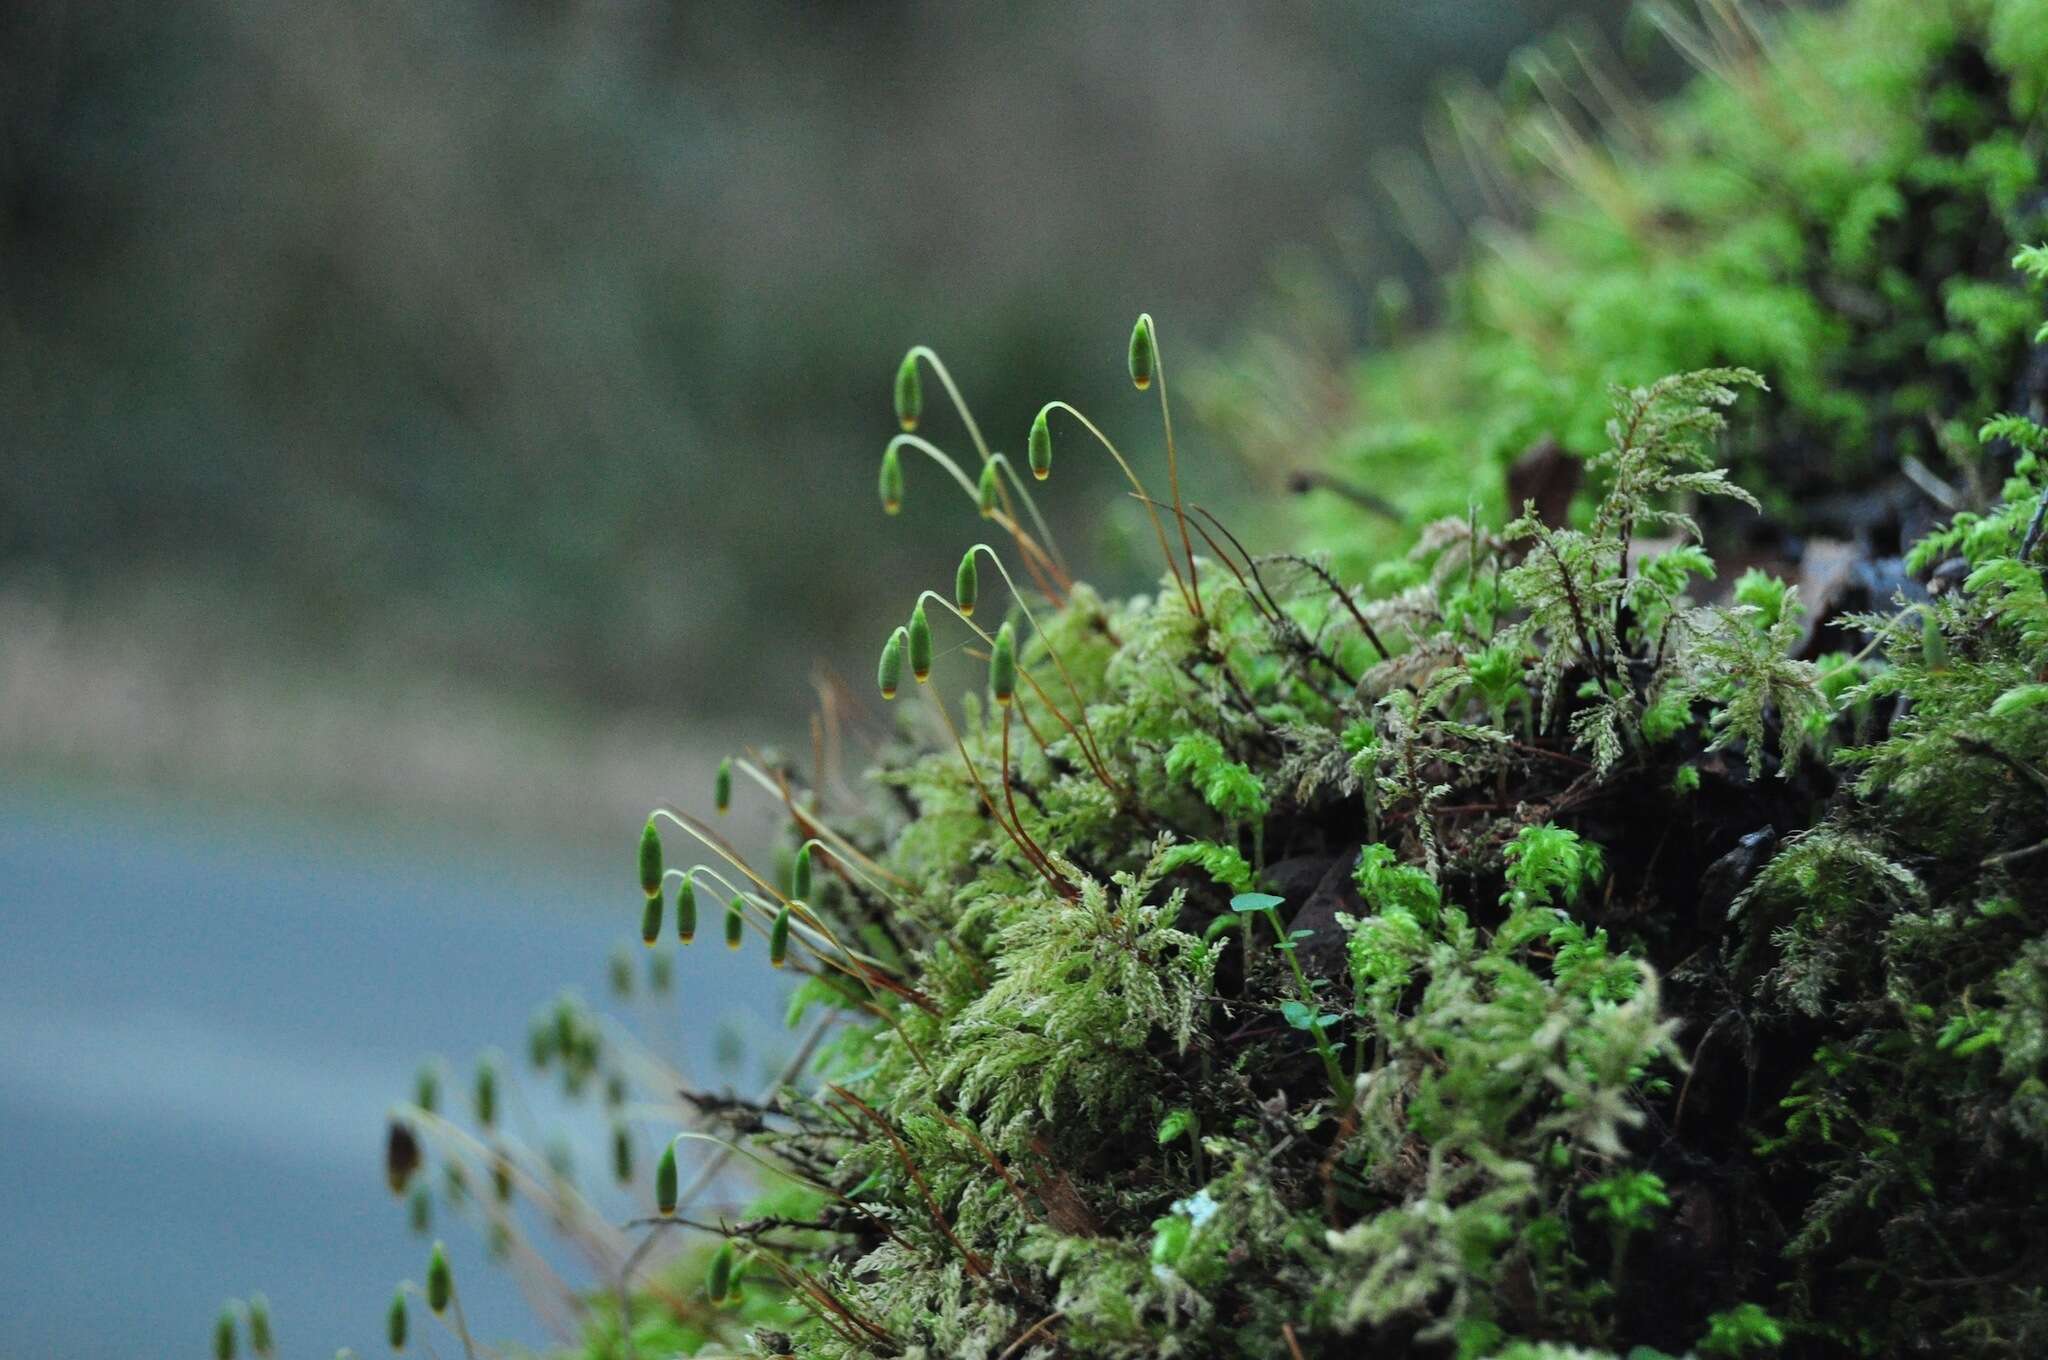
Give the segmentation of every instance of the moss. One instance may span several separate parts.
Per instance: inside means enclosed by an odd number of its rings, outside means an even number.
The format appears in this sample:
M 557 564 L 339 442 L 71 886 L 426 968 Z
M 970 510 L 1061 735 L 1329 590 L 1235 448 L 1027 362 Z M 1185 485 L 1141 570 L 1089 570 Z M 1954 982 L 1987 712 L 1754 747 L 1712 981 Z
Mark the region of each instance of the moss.
M 1157 501 L 1164 571 L 1154 592 L 1117 601 L 1067 580 L 1002 483 L 962 520 L 1010 535 L 979 554 L 1034 583 L 957 612 L 905 582 L 934 674 L 875 756 L 867 797 L 840 798 L 781 767 L 722 766 L 721 811 L 739 773 L 780 800 L 811 871 L 795 905 L 763 874 L 735 875 L 730 938 L 773 931 L 804 978 L 790 1018 L 828 1037 L 760 1101 L 700 1100 L 775 1188 L 744 1220 L 720 1222 L 738 1293 L 663 1283 L 632 1303 L 638 1347 L 835 1357 L 1492 1356 L 2039 1354 L 2048 1333 L 2048 605 L 2037 543 L 2047 480 L 2039 327 L 2048 253 L 2018 250 L 2042 223 L 2039 2 L 1866 0 L 1762 34 L 1708 5 L 1709 30 L 1677 32 L 1714 74 L 1602 144 L 1547 108 L 1492 123 L 1526 219 L 1453 281 L 1442 328 L 1363 364 L 1358 429 L 1327 441 L 1341 475 L 1414 487 L 1397 547 L 1352 500 L 1304 506 L 1306 552 L 1252 556 L 1221 521 Z M 1907 461 L 1955 480 L 1956 513 L 1899 534 L 1900 586 L 1853 615 L 1759 569 L 1710 598 L 1739 521 L 1811 530 L 1817 490 L 1894 477 Z M 534 1052 L 577 1091 L 616 1066 L 601 1026 L 568 1001 L 536 1022 Z M 1577 506 L 1501 505 L 1505 465 L 1545 439 L 1584 465 Z M 611 1292 L 589 1305 L 586 1352 L 625 1354 Z M 728 874 L 721 842 L 686 816 L 662 814 L 715 861 L 669 872 Z M 1146 320 L 1141 365 L 1166 404 L 1161 333 Z

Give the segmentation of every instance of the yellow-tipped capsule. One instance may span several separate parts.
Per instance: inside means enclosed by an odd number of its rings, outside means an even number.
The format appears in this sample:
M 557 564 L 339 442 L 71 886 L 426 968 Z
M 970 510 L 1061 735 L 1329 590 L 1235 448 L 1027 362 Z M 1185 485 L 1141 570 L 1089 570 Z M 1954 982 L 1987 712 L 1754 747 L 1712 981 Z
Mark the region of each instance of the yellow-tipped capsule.
M 814 874 L 811 844 L 807 841 L 799 849 L 794 859 L 791 877 L 792 888 L 791 895 L 794 899 L 807 902 L 811 899 L 814 883 Z
M 895 446 L 891 445 L 885 449 L 879 475 L 879 492 L 881 501 L 886 514 L 893 515 L 899 513 L 904 497 L 904 476 L 899 455 Z
M 898 690 L 904 655 L 908 643 L 906 630 L 900 626 L 893 632 L 885 643 L 878 663 L 877 682 L 880 693 L 885 700 L 893 700 Z
M 789 906 L 784 905 L 778 912 L 771 928 L 770 939 L 770 960 L 773 967 L 780 968 L 785 965 L 787 955 L 792 912 Z
M 387 1338 L 391 1349 L 395 1352 L 403 1352 L 407 1342 L 409 1319 L 405 1294 L 402 1286 L 394 1294 L 387 1316 Z
M 744 933 L 745 902 L 743 897 L 735 895 L 729 904 L 724 923 L 725 941 L 730 949 L 740 949 Z
M 247 1306 L 248 1323 L 251 1351 L 260 1360 L 267 1360 L 274 1355 L 274 1340 L 272 1335 L 269 1311 L 266 1298 L 259 1294 L 249 1300 Z
M 1016 671 L 1014 634 L 1010 624 L 1006 622 L 999 631 L 992 647 L 990 665 L 990 683 L 993 696 L 999 705 L 1008 706 L 1013 699 Z
M 494 1128 L 497 1112 L 497 1074 L 495 1066 L 488 1057 L 479 1061 L 476 1074 L 474 1096 L 475 1112 L 478 1123 L 486 1129 Z
M 732 759 L 728 756 L 722 759 L 715 775 L 715 808 L 722 815 L 729 811 L 732 799 L 733 775 Z
M 640 881 L 645 897 L 654 898 L 662 892 L 663 876 L 663 857 L 661 841 L 654 818 L 649 817 L 639 842 L 638 861 Z
M 920 684 L 928 679 L 932 666 L 932 633 L 921 599 L 914 608 L 907 627 L 908 657 L 913 676 Z
M 895 411 L 904 432 L 915 431 L 922 411 L 922 387 L 917 358 L 914 351 L 906 354 L 898 369 L 894 386 Z
M 999 504 L 999 476 L 996 463 L 991 461 L 984 464 L 978 481 L 976 498 L 979 511 L 984 518 L 993 517 Z
M 955 592 L 955 602 L 963 616 L 972 616 L 978 596 L 978 575 L 975 550 L 970 549 L 963 557 L 956 571 Z
M 613 1167 L 616 1181 L 621 1185 L 630 1185 L 633 1174 L 633 1146 L 630 1130 L 623 1121 L 613 1123 L 612 1137 Z
M 217 1321 L 214 1333 L 214 1354 L 217 1360 L 234 1360 L 237 1352 L 237 1326 L 233 1302 L 223 1306 Z
M 677 1205 L 678 1189 L 678 1176 L 675 1146 L 673 1139 L 665 1148 L 657 1167 L 656 1180 L 656 1200 L 659 1213 L 666 1215 L 673 1214 Z
M 646 899 L 643 912 L 642 929 L 643 943 L 650 948 L 658 941 L 662 929 L 664 910 L 664 896 L 658 893 Z
M 1028 444 L 1028 462 L 1035 478 L 1043 480 L 1049 476 L 1052 454 L 1047 409 L 1040 409 L 1030 429 Z
M 687 874 L 679 882 L 676 905 L 676 928 L 679 941 L 685 944 L 692 943 L 697 927 L 697 905 L 693 877 Z
M 1135 387 L 1141 391 L 1148 389 L 1153 377 L 1155 366 L 1155 348 L 1150 317 L 1141 315 L 1134 326 L 1129 347 L 1129 372 Z
M 438 1316 L 446 1310 L 452 1290 L 452 1278 L 443 1243 L 436 1241 L 432 1248 L 426 1276 L 426 1298 L 431 1311 Z
M 723 1301 L 731 1294 L 734 1281 L 735 1247 L 728 1241 L 719 1247 L 711 1259 L 707 1272 L 706 1290 L 708 1298 L 714 1302 Z

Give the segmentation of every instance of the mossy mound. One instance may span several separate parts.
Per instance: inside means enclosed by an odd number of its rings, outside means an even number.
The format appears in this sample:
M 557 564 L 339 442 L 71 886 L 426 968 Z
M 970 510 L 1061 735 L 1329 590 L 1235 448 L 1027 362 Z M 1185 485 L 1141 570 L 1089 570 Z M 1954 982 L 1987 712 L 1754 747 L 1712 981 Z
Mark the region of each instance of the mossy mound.
M 695 818 L 665 808 L 640 866 L 657 930 L 679 878 L 690 921 L 713 886 L 733 940 L 756 932 L 806 977 L 791 1016 L 819 1047 L 762 1102 L 698 1097 L 702 1127 L 747 1150 L 775 1188 L 749 1215 L 712 1224 L 730 1242 L 705 1283 L 670 1273 L 632 1302 L 634 1348 L 855 1357 L 2023 1355 L 2048 1349 L 2048 612 L 2039 539 L 2048 441 L 2042 183 L 2048 9 L 2038 3 L 1864 1 L 1766 33 L 1718 2 L 1684 39 L 1717 74 L 1602 144 L 1552 110 L 1497 125 L 1565 178 L 1454 285 L 1444 328 L 1362 366 L 1362 425 L 1331 454 L 1343 477 L 1411 488 L 1401 551 L 1341 496 L 1311 506 L 1310 554 L 1259 555 L 1166 490 L 1152 508 L 1167 571 L 1153 595 L 1110 601 L 1066 579 L 1008 465 L 956 480 L 1002 548 L 969 548 L 951 594 L 903 590 L 910 621 L 886 646 L 879 686 L 907 710 L 859 798 L 772 762 L 730 767 L 790 815 L 789 868 L 757 874 Z M 567 1006 L 536 1026 L 534 1058 L 593 1090 L 614 1067 L 596 1027 Z M 1586 490 L 1499 512 L 1509 464 L 1550 440 Z M 1029 438 L 1034 471 L 1108 446 L 1055 404 Z M 1847 561 L 1823 577 L 1811 546 L 1830 514 L 1852 518 Z M 1166 404 L 1160 338 L 1141 322 L 1132 377 Z M 891 444 L 883 498 L 905 496 L 904 459 L 947 458 L 914 434 Z M 611 1291 L 591 1306 L 590 1353 L 625 1354 Z M 896 383 L 906 430 L 925 418 L 919 353 Z M 668 1163 L 658 1207 L 701 1224 Z M 1728 570 L 1763 555 L 1800 579 Z M 1877 511 L 1828 499 L 1878 486 Z

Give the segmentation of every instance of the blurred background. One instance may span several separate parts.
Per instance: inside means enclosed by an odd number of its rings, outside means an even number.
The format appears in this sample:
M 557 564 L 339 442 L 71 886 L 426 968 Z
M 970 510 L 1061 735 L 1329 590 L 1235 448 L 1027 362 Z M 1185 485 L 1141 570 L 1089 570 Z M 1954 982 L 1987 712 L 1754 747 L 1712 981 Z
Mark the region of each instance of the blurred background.
M 876 646 L 921 584 L 945 582 L 962 545 L 964 507 L 918 463 L 903 516 L 885 519 L 874 494 L 895 362 L 916 341 L 943 354 L 996 447 L 1017 450 L 1033 410 L 1058 395 L 1150 450 L 1156 413 L 1122 375 L 1131 318 L 1151 310 L 1191 422 L 1205 364 L 1292 296 L 1318 299 L 1314 323 L 1339 351 L 1369 326 L 1370 298 L 1453 254 L 1458 225 L 1403 204 L 1433 87 L 1453 74 L 1496 82 L 1512 49 L 1573 14 L 1615 33 L 1621 6 L 1589 0 L 1006 5 L 507 0 L 17 0 L 0 11 L 0 954 L 1 1358 L 196 1352 L 222 1296 L 267 1289 L 291 1351 L 373 1350 L 384 1298 L 421 1253 L 379 1188 L 378 1129 L 423 1048 L 516 1042 L 529 1008 L 564 983 L 599 992 L 606 951 L 636 928 L 629 852 L 650 801 L 703 805 L 716 756 L 745 743 L 805 747 L 814 678 L 844 674 L 865 695 Z M 1076 460 L 1048 485 L 1045 507 L 1070 554 L 1105 588 L 1143 588 L 1151 568 L 1107 467 Z M 719 956 L 678 959 L 679 1008 L 735 1020 L 762 1058 L 779 1042 L 759 972 Z M 1224 439 L 1189 426 L 1195 494 L 1242 504 L 1255 487 Z M 471 1314 L 484 1334 L 538 1340 L 511 1294 L 474 1285 Z M 679 1047 L 718 1081 L 704 1025 Z M 961 443 L 933 388 L 927 434 Z

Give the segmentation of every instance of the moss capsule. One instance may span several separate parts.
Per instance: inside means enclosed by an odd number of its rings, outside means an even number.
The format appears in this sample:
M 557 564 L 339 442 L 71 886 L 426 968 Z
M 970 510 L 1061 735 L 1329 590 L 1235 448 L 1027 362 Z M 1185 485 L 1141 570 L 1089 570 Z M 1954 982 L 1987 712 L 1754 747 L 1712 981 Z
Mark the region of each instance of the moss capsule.
M 408 1222 L 410 1230 L 417 1236 L 423 1236 L 431 1229 L 432 1213 L 432 1195 L 425 1183 L 415 1187 L 408 1199 Z
M 405 1294 L 401 1286 L 394 1294 L 387 1316 L 387 1339 L 393 1352 L 403 1352 L 407 1343 L 409 1319 Z
M 664 910 L 664 896 L 658 892 L 647 898 L 644 906 L 641 932 L 644 945 L 651 948 L 658 940 L 662 930 Z
M 640 880 L 644 895 L 650 898 L 656 897 L 662 892 L 663 874 L 663 856 L 660 836 L 654 819 L 650 817 L 643 829 L 638 851 L 638 864 Z
M 474 1102 L 477 1121 L 486 1129 L 494 1128 L 497 1115 L 497 1072 L 494 1063 L 487 1057 L 478 1063 L 475 1081 Z
M 230 1303 L 223 1306 L 217 1320 L 214 1332 L 214 1354 L 217 1360 L 234 1360 L 237 1352 L 238 1336 L 234 1304 Z
M 791 908 L 785 904 L 778 912 L 771 929 L 770 938 L 770 960 L 773 967 L 780 968 L 785 966 L 788 948 L 791 919 Z
M 1031 470 L 1036 479 L 1043 480 L 1049 476 L 1051 464 L 1052 450 L 1047 411 L 1042 408 L 1035 418 L 1030 430 L 1028 444 L 1028 459 Z
M 259 1294 L 248 1300 L 247 1315 L 251 1352 L 261 1360 L 269 1360 L 275 1349 L 267 1300 L 264 1296 Z
M 984 464 L 977 484 L 976 499 L 979 512 L 985 518 L 993 517 L 999 505 L 999 476 L 996 463 L 991 461 Z
M 897 372 L 894 385 L 894 398 L 895 412 L 903 430 L 907 432 L 915 430 L 921 415 L 923 395 L 917 356 L 914 351 L 905 355 Z
M 686 873 L 679 882 L 676 903 L 676 930 L 679 941 L 685 944 L 692 942 L 697 928 L 697 906 L 693 877 Z
M 438 1241 L 432 1247 L 426 1275 L 426 1295 L 429 1309 L 437 1315 L 446 1310 L 452 1290 L 452 1276 L 446 1257 L 444 1244 Z
M 673 1214 L 676 1208 L 678 1193 L 678 1176 L 675 1144 L 672 1140 L 665 1148 L 657 1167 L 656 1178 L 656 1200 L 658 1211 L 663 1215 Z
M 963 557 L 956 571 L 955 592 L 955 602 L 962 615 L 972 616 L 978 596 L 978 574 L 975 551 L 971 548 Z
M 1016 676 L 1015 646 L 1012 626 L 1006 622 L 997 634 L 991 651 L 990 668 L 990 683 L 993 696 L 999 705 L 1007 706 L 1012 702 Z
M 899 513 L 904 497 L 904 477 L 900 457 L 894 445 L 886 449 L 882 459 L 879 477 L 879 492 L 881 501 L 886 514 L 893 515 Z
M 439 1090 L 439 1075 L 433 1063 L 422 1064 L 416 1076 L 414 1103 L 421 1109 L 429 1113 L 437 1111 Z
M 735 1248 L 731 1242 L 727 1241 L 719 1247 L 712 1257 L 707 1272 L 706 1291 L 709 1298 L 715 1302 L 725 1300 L 732 1292 L 734 1280 Z
M 914 608 L 907 627 L 908 657 L 913 676 L 920 684 L 928 679 L 932 666 L 932 633 L 921 599 Z
M 1141 391 L 1148 389 L 1153 377 L 1155 366 L 1155 344 L 1149 317 L 1141 315 L 1134 326 L 1129 344 L 1129 372 L 1135 387 Z
M 410 1126 L 394 1119 L 388 1126 L 385 1161 L 388 1185 L 394 1195 L 402 1195 L 411 1179 L 421 1165 L 422 1157 L 420 1146 Z
M 729 948 L 736 950 L 741 947 L 744 933 L 745 902 L 743 897 L 735 895 L 729 904 L 724 923 L 725 941 Z
M 731 756 L 723 757 L 716 772 L 714 791 L 716 811 L 722 815 L 729 812 L 732 800 L 733 770 Z
M 811 900 L 814 884 L 813 848 L 807 840 L 798 850 L 794 858 L 791 875 L 792 897 L 797 900 L 807 902 Z
M 612 1156 L 615 1179 L 621 1185 L 630 1185 L 633 1175 L 633 1146 L 630 1130 L 623 1121 L 614 1123 L 612 1130 Z
M 900 627 L 893 632 L 885 643 L 878 663 L 877 682 L 880 693 L 885 700 L 893 700 L 898 690 L 907 638 L 906 630 Z

